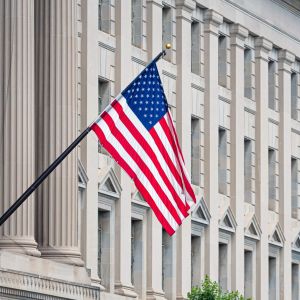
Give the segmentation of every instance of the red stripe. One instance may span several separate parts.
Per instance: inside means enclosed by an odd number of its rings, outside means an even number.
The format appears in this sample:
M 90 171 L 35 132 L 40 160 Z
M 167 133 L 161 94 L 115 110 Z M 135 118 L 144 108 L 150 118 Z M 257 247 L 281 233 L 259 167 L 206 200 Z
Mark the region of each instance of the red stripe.
M 195 203 L 196 201 L 196 199 L 192 188 L 185 174 L 182 166 L 179 159 L 178 154 L 178 150 L 170 128 L 166 122 L 165 118 L 162 118 L 159 122 L 165 134 L 168 139 L 171 146 L 174 152 L 180 168 L 181 170 L 183 180 L 187 191 L 193 200 Z
M 169 125 L 168 127 L 172 129 L 173 137 L 175 137 L 176 147 L 177 145 L 177 149 L 179 152 L 183 163 L 184 165 L 184 158 L 182 153 L 181 148 L 179 144 L 178 137 L 176 133 L 176 132 L 170 111 L 169 110 L 167 114 L 168 118 Z M 190 184 L 190 181 L 188 180 L 187 179 L 189 188 L 188 187 L 189 193 L 194 202 L 196 203 L 196 198 L 193 190 Z M 184 174 L 186 173 L 184 169 Z M 183 176 L 187 177 L 186 176 L 186 175 Z
M 167 115 L 169 123 L 169 125 L 172 129 L 172 134 L 175 139 L 176 144 L 177 148 L 178 149 L 181 156 L 181 158 L 183 162 L 184 163 L 185 163 L 184 160 L 180 145 L 179 146 L 178 136 L 177 136 L 173 121 L 169 111 L 168 110 Z
M 97 124 L 92 124 L 91 128 L 97 135 L 101 143 L 106 149 L 113 157 L 116 161 L 127 173 L 134 181 L 137 187 L 141 194 L 148 203 L 158 219 L 162 225 L 169 235 L 173 235 L 175 231 L 164 216 L 156 205 L 154 201 L 151 196 L 137 177 L 133 170 L 130 167 L 111 144 L 109 143 L 104 134 L 100 128 Z
M 146 140 L 140 133 L 124 112 L 122 107 L 119 103 L 114 106 L 114 108 L 117 112 L 120 118 L 120 120 L 129 130 L 130 128 L 130 133 L 132 134 L 136 141 L 144 150 L 150 158 L 159 173 L 165 184 L 171 193 L 176 203 L 182 214 L 186 217 L 188 216 L 187 210 L 185 205 L 182 201 L 178 195 L 169 179 L 166 175 L 157 158 L 156 155 Z M 173 175 L 175 178 L 174 174 Z
M 176 180 L 181 188 L 183 188 L 182 178 L 181 177 L 176 166 L 174 164 L 169 154 L 165 148 L 163 144 L 154 127 L 152 127 L 149 132 L 162 155 L 169 167 Z
M 148 167 L 145 163 L 141 158 L 141 157 L 136 151 L 130 144 L 119 130 L 113 120 L 108 113 L 105 117 L 105 121 L 110 129 L 110 130 L 117 140 L 118 140 L 125 150 L 136 163 L 148 179 L 151 184 L 157 193 L 159 197 L 163 202 L 174 218 L 179 225 L 182 223 L 182 222 L 176 210 L 161 187 Z

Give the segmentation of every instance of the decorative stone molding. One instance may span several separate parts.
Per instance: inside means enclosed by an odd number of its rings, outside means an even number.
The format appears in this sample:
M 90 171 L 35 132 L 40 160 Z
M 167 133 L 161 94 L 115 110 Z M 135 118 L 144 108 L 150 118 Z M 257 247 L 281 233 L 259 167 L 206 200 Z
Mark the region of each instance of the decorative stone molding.
M 192 220 L 193 221 L 204 224 L 204 225 L 208 225 L 210 220 L 211 216 L 209 212 L 208 208 L 203 197 L 202 196 L 197 205 L 193 210 L 191 214 Z
M 268 61 L 268 56 L 273 46 L 273 44 L 268 40 L 263 37 L 259 37 L 255 39 L 255 56 L 256 58 L 260 58 L 264 60 Z
M 227 231 L 231 232 L 235 232 L 235 231 L 237 224 L 234 216 L 232 211 L 230 207 L 229 206 L 222 218 L 220 219 L 219 224 L 219 228 L 224 230 Z
M 254 214 L 249 223 L 245 228 L 245 236 L 256 240 L 259 240 L 262 232 L 259 224 L 257 219 L 255 215 Z
M 230 28 L 230 41 L 231 45 L 234 45 L 244 48 L 244 42 L 246 37 L 248 36 L 249 32 L 248 30 L 239 24 L 232 24 Z
M 117 177 L 113 168 L 110 168 L 107 173 L 103 176 L 101 181 L 99 184 L 98 193 L 118 199 L 120 198 L 121 193 L 122 189 L 119 181 Z
M 279 223 L 277 223 L 273 231 L 269 236 L 269 243 L 274 245 L 277 246 L 282 247 L 284 243 L 285 239 L 282 228 L 281 227 Z
M 223 22 L 223 17 L 212 9 L 210 9 L 206 11 L 204 17 L 205 24 L 204 29 L 205 32 L 210 32 L 216 35 L 218 35 L 218 29 L 219 25 Z
M 278 60 L 278 70 L 285 70 L 283 71 L 291 72 L 291 67 L 293 62 L 294 64 L 295 60 L 295 55 L 290 52 L 287 50 L 281 50 L 279 51 Z
M 20 297 L 28 299 L 35 299 L 50 300 L 65 299 L 96 300 L 100 299 L 100 291 L 98 288 L 83 284 L 76 283 L 60 280 L 44 277 L 39 275 L 35 275 L 27 273 L 7 270 L 0 268 L 0 297 Z

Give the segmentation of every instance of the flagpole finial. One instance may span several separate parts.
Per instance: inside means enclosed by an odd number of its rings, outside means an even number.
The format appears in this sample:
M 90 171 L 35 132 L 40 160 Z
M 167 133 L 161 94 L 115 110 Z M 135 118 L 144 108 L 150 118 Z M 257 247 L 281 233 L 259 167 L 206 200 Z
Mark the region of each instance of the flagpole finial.
M 171 43 L 167 43 L 165 46 L 166 49 L 171 49 L 172 46 Z

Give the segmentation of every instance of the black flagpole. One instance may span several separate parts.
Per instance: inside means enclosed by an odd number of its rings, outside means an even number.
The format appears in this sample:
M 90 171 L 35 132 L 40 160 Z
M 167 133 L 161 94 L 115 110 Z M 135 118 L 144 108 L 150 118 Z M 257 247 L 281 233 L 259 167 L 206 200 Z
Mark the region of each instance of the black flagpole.
M 85 129 L 67 149 L 48 167 L 34 182 L 15 202 L 12 206 L 8 208 L 0 218 L 0 226 L 9 218 L 26 199 L 36 190 L 39 186 L 55 169 L 68 155 L 85 137 L 91 130 L 91 125 Z M 149 64 L 156 62 L 166 54 L 166 50 L 162 50 Z M 171 44 L 167 44 L 165 48 L 169 49 L 171 48 Z
M 38 187 L 52 172 L 80 142 L 91 130 L 90 126 L 85 131 L 81 133 L 73 143 L 54 161 L 36 180 L 15 202 L 1 217 L 0 220 L 0 226 L 7 220 L 24 201 L 35 191 Z

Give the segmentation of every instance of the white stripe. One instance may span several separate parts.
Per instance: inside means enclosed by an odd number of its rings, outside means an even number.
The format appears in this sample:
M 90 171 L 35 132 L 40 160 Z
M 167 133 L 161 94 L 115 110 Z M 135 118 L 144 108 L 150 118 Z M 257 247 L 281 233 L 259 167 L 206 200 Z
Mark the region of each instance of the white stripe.
M 183 171 L 187 181 L 190 183 L 190 182 L 190 178 L 185 166 L 185 165 L 180 152 L 180 149 L 178 149 L 179 145 L 178 146 L 176 142 L 175 138 L 176 140 L 175 134 L 176 136 L 176 132 L 174 132 L 174 129 L 171 123 L 169 122 L 173 122 L 170 114 L 170 112 L 168 117 L 166 117 L 167 124 L 168 124 L 171 131 L 171 133 L 175 142 L 175 144 L 180 162 Z M 186 189 L 185 189 L 185 194 L 187 198 L 186 200 L 191 208 L 195 205 L 195 203 L 192 197 Z M 184 184 L 185 187 L 186 188 L 186 184 Z M 191 184 L 190 184 L 191 188 L 192 188 Z
M 152 175 L 155 179 L 158 177 L 158 171 L 152 160 L 145 151 L 144 149 L 135 138 L 128 129 L 122 122 L 120 119 L 118 119 L 119 116 L 115 109 L 114 109 L 110 111 L 109 115 L 115 120 L 117 120 L 115 123 L 116 126 L 135 151 L 137 152 L 139 156 L 145 164 L 149 169 Z M 163 180 L 160 180 L 158 183 L 177 212 L 177 213 L 182 221 L 184 217 L 181 212 L 176 203 L 172 194 L 167 186 Z M 172 184 L 172 180 L 170 183 Z M 178 196 L 180 197 L 180 193 Z M 148 135 L 150 135 L 149 132 Z
M 172 184 L 178 195 L 180 195 L 180 198 L 183 199 L 182 190 L 181 186 L 180 186 L 169 167 L 167 163 L 152 137 L 148 131 L 143 125 L 127 104 L 126 99 L 123 97 L 124 98 L 120 99 L 119 104 L 123 107 L 124 113 L 126 110 L 126 114 L 131 121 L 135 126 L 136 128 L 145 139 L 146 140 L 156 156 L 164 172 L 165 173 Z M 172 153 L 169 152 L 170 158 L 173 163 L 175 170 L 176 168 L 179 174 L 180 172 L 179 168 L 178 170 L 178 165 L 176 162 L 175 156 L 170 154 L 174 154 L 172 149 Z M 164 143 L 164 141 L 161 142 Z
M 105 136 L 108 141 L 118 152 L 122 157 L 137 176 L 147 191 L 148 191 L 156 205 L 167 221 L 174 230 L 179 226 L 163 202 L 157 194 L 155 190 L 145 175 L 135 163 L 127 152 L 116 138 L 112 135 L 108 126 L 102 118 L 102 122 L 97 124 L 101 125 L 101 128 Z
M 176 159 L 175 156 L 177 154 L 175 154 L 173 149 L 169 142 L 169 141 L 163 129 L 160 124 L 161 123 L 157 123 L 154 127 L 154 128 L 158 135 L 161 139 L 166 150 L 169 154 L 170 156 L 171 154 L 175 157 L 173 158 Z M 191 196 L 187 191 L 184 182 L 183 177 L 182 179 L 183 188 L 183 192 L 185 195 L 186 201 L 191 208 L 194 204 L 195 204 Z M 178 163 L 176 163 L 177 167 L 177 169 L 181 177 L 185 176 L 188 181 L 189 181 L 188 177 L 183 174 L 182 173 L 178 164 L 180 164 L 183 170 L 183 171 L 187 172 L 186 171 L 185 167 L 180 157 L 180 156 L 179 152 L 177 156 L 178 159 Z M 178 150 L 177 146 L 176 149 Z

